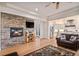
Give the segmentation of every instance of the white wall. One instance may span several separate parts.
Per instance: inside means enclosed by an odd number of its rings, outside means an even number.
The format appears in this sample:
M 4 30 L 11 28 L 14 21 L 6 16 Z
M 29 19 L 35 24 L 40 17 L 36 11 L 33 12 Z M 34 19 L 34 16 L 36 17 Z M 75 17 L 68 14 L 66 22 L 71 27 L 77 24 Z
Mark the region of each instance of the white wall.
M 69 28 L 64 28 L 67 29 L 69 31 L 73 31 L 78 30 L 79 33 L 79 15 L 74 15 L 76 16 L 73 16 L 65 18 L 65 22 L 66 24 L 67 20 L 73 19 L 74 21 L 74 25 L 76 25 L 76 28 L 71 27 Z
M 36 36 L 39 36 L 41 38 L 48 38 L 48 22 L 46 21 L 40 21 L 39 19 L 35 21 L 35 34 L 37 30 L 38 33 L 39 31 L 40 32 L 40 36 L 39 33 L 36 34 Z
M 34 21 L 34 30 L 36 34 L 36 36 L 39 36 L 40 25 L 39 27 L 40 21 L 38 20 L 40 19 Z
M 48 38 L 48 22 L 46 21 L 41 21 L 40 24 L 40 35 L 41 33 L 40 37 L 43 38 Z

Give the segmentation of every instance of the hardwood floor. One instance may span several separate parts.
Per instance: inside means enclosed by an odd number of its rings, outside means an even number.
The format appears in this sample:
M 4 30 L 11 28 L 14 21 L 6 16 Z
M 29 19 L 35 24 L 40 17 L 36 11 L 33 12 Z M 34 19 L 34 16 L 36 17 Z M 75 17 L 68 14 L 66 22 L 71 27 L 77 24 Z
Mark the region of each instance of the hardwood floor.
M 39 49 L 45 46 L 47 46 L 47 45 L 52 45 L 57 47 L 57 44 L 56 44 L 56 39 L 36 39 L 35 42 L 25 43 L 25 44 L 17 44 L 14 46 L 10 48 L 4 49 L 4 50 L 0 51 L 0 55 L 4 55 L 16 51 L 18 53 L 18 55 L 21 55 L 21 56 L 24 55 Z M 76 53 L 76 55 L 79 55 L 79 52 L 78 53 L 74 51 L 71 52 L 75 52 Z M 71 51 L 72 50 L 66 49 L 67 50 Z M 65 49 L 64 47 L 63 49 Z M 62 48 L 62 47 L 61 47 Z

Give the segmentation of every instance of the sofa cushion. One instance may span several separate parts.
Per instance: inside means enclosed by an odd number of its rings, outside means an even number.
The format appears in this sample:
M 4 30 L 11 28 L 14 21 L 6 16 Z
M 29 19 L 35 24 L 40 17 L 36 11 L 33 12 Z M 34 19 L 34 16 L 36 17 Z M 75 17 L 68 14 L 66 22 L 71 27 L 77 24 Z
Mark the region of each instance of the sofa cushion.
M 71 36 L 70 41 L 72 41 L 72 42 L 76 40 L 78 38 L 75 36 Z
M 66 38 L 66 36 L 65 35 L 61 35 L 60 38 L 61 40 L 65 40 Z

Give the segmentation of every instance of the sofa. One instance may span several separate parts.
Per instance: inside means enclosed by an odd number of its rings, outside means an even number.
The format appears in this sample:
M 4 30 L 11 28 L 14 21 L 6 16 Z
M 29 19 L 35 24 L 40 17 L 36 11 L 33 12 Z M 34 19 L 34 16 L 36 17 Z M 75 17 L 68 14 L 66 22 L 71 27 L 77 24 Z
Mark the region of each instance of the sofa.
M 63 33 L 58 37 L 56 37 L 57 42 L 58 46 L 61 46 L 66 48 L 71 49 L 75 51 L 77 51 L 79 48 L 79 35 L 77 34 L 69 34 Z

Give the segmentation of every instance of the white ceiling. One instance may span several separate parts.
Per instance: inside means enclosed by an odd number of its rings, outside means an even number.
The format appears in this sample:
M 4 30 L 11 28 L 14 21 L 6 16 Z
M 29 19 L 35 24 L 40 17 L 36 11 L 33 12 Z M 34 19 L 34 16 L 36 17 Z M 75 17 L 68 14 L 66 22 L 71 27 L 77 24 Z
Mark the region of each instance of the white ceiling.
M 46 18 L 44 17 L 49 16 L 59 12 L 61 12 L 68 9 L 78 6 L 79 4 L 78 2 L 60 2 L 59 9 L 55 9 L 55 5 L 54 7 L 55 4 L 52 4 L 48 7 L 44 7 L 48 4 L 52 2 L 7 2 L 13 5 L 17 6 L 21 8 L 35 12 L 39 14 L 41 15 L 39 16 Z M 35 11 L 35 8 L 38 8 L 38 11 Z

